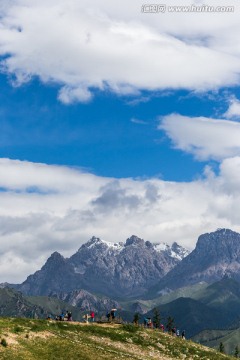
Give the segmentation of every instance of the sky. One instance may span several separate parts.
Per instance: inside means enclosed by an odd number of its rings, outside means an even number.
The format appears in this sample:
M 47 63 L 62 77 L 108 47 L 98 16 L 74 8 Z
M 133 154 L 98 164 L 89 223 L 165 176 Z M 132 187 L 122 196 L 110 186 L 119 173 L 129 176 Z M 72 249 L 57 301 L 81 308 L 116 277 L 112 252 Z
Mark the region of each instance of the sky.
M 240 4 L 237 0 L 179 1 L 167 0 L 156 5 L 138 0 L 115 2 L 108 0 L 34 0 L 0 0 L 0 282 L 18 283 L 40 268 L 53 251 L 57 251 L 68 257 L 93 236 L 112 242 L 124 241 L 133 234 L 155 243 L 164 242 L 172 245 L 174 241 L 191 250 L 195 247 L 199 235 L 220 228 L 228 228 L 240 232 L 240 25 Z

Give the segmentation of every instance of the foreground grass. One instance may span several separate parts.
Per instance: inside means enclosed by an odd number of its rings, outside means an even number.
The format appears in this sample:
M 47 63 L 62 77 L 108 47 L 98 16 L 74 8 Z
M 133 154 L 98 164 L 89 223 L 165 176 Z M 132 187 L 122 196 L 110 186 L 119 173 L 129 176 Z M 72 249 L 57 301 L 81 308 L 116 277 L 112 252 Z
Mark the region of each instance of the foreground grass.
M 78 359 L 86 360 L 131 359 L 141 360 L 160 359 L 183 359 L 212 360 L 232 359 L 231 357 L 221 354 L 215 350 L 203 347 L 190 341 L 179 339 L 163 333 L 157 330 L 143 329 L 132 325 L 90 324 L 85 324 L 62 322 L 50 322 L 43 320 L 0 318 L 0 339 L 6 341 L 6 346 L 0 344 L 0 359 L 15 360 L 23 360 L 42 359 L 46 360 L 63 359 L 73 360 Z

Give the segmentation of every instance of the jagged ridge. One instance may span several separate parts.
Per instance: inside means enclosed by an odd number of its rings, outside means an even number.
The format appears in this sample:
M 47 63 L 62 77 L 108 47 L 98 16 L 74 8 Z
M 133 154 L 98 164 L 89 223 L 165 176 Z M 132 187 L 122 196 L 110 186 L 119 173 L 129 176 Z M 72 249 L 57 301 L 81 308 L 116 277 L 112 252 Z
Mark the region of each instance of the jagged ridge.
M 69 292 L 78 289 L 83 289 L 102 294 L 112 297 L 117 296 L 124 296 L 137 295 L 143 293 L 180 262 L 181 257 L 186 255 L 186 250 L 176 244 L 171 247 L 162 244 L 163 250 L 160 245 L 154 245 L 150 242 L 139 238 L 134 235 L 127 239 L 125 243 L 109 243 L 93 236 L 89 241 L 81 246 L 77 252 L 68 259 L 66 259 L 57 252 L 53 253 L 42 268 L 34 274 L 29 276 L 26 281 L 17 287 L 22 292 L 30 295 L 47 295 L 52 292 L 58 293 L 63 292 Z

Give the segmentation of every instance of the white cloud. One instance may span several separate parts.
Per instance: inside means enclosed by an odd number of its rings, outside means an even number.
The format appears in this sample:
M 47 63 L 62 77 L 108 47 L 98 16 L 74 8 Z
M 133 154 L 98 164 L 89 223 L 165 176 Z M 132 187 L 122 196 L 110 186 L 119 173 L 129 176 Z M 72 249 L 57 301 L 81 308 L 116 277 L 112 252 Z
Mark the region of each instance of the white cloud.
M 88 102 L 92 99 L 92 95 L 91 93 L 88 89 L 84 88 L 76 87 L 78 88 L 72 88 L 68 86 L 65 86 L 60 89 L 58 98 L 59 98 L 60 101 L 67 105 L 76 102 Z
M 240 227 L 238 219 L 240 199 L 240 183 L 239 178 L 240 156 L 222 161 L 218 177 L 208 166 L 205 178 L 187 183 L 166 182 L 159 179 L 142 180 L 101 178 L 79 170 L 65 167 L 1 159 L 0 164 L 0 188 L 5 190 L 0 192 L 0 254 L 1 272 L 0 281 L 18 282 L 24 280 L 26 276 L 40 268 L 53 251 L 58 251 L 67 256 L 75 252 L 83 242 L 87 241 L 92 235 L 99 236 L 108 241 L 123 241 L 132 234 L 136 234 L 145 239 L 155 242 L 163 241 L 169 243 L 176 241 L 185 246 L 193 248 L 198 236 L 202 233 L 214 230 L 219 227 L 228 227 L 240 232 Z M 10 264 L 16 263 L 16 269 Z
M 240 116 L 240 101 L 234 97 L 230 99 L 230 104 L 228 109 L 225 113 L 224 116 L 227 118 L 239 118 Z
M 179 242 L 186 247 L 193 248 L 199 234 L 221 227 L 229 227 L 240 232 L 239 218 L 240 190 L 240 124 L 232 121 L 199 117 L 191 118 L 177 114 L 171 114 L 163 118 L 160 126 L 170 138 L 176 148 L 194 154 L 199 160 L 215 159 L 221 162 L 218 176 L 207 166 L 204 179 L 187 183 L 166 182 L 158 179 L 143 180 L 102 178 L 79 169 L 5 159 L 0 159 L 0 281 L 18 282 L 40 267 L 51 253 L 56 250 L 68 256 L 93 235 L 97 235 L 109 241 L 123 241 L 133 233 L 151 241 Z M 66 104 L 91 101 L 93 95 L 92 89 L 109 90 L 121 95 L 139 95 L 141 90 L 151 90 L 185 88 L 199 91 L 239 83 L 240 61 L 240 45 L 238 38 L 240 29 L 239 12 L 225 14 L 209 13 L 183 13 L 141 14 L 141 4 L 136 0 L 118 3 L 107 0 L 99 1 L 75 0 L 16 0 L 0 2 L 0 54 L 6 56 L 0 68 L 13 76 L 13 83 L 18 86 L 37 76 L 45 83 L 57 83 L 60 87 L 58 99 Z M 231 118 L 239 115 L 239 100 L 233 99 L 225 116 Z M 138 101 L 149 101 L 148 97 L 132 100 L 132 106 Z M 230 3 L 238 9 L 239 3 L 234 0 Z M 228 5 L 226 1 L 219 0 L 218 5 Z M 142 120 L 131 118 L 132 122 L 143 123 Z M 208 6 L 215 2 L 210 0 Z M 193 1 L 187 0 L 186 5 Z
M 214 159 L 219 161 L 226 158 L 240 155 L 240 123 L 228 120 L 223 120 L 201 117 L 189 117 L 176 114 L 171 114 L 163 117 L 160 121 L 159 129 L 164 130 L 169 138 L 171 139 L 174 147 L 194 155 L 197 159 L 202 160 Z
M 137 124 L 146 125 L 149 123 L 147 121 L 135 118 L 131 118 L 130 120 L 131 122 Z
M 16 0 L 12 2 L 5 2 L 1 7 L 0 54 L 9 56 L 1 63 L 5 71 L 15 75 L 17 85 L 27 81 L 33 76 L 38 76 L 44 83 L 55 82 L 62 86 L 58 98 L 65 103 L 91 100 L 91 88 L 109 89 L 119 94 L 138 94 L 141 89 L 153 90 L 169 88 L 184 88 L 198 90 L 214 89 L 222 86 L 239 84 L 240 64 L 239 60 L 240 46 L 237 39 L 240 29 L 239 14 L 236 9 L 234 13 L 183 13 L 145 14 L 141 12 L 141 5 L 138 0 L 133 0 L 130 5 L 126 0 L 118 4 L 107 0 L 101 1 L 55 0 L 50 1 L 44 0 Z M 232 0 L 231 5 L 238 7 L 238 0 Z M 218 5 L 228 5 L 226 1 L 219 0 Z M 210 0 L 208 5 L 216 5 L 214 1 Z M 193 1 L 186 0 L 185 6 Z

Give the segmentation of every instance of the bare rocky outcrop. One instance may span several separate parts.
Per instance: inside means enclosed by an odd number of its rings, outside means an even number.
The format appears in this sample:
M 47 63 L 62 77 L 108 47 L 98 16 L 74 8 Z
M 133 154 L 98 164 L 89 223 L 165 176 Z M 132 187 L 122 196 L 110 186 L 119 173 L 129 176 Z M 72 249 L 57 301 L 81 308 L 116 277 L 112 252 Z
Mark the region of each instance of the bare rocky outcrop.
M 101 313 L 101 312 L 105 314 L 107 312 L 111 309 L 114 308 L 120 308 L 120 306 L 118 302 L 111 299 L 107 297 L 101 297 L 94 295 L 87 291 L 82 289 L 80 290 L 76 290 L 72 291 L 69 293 L 51 293 L 50 296 L 56 297 L 61 300 L 73 306 L 77 307 L 80 311 L 87 312 L 93 311 L 96 312 Z

